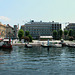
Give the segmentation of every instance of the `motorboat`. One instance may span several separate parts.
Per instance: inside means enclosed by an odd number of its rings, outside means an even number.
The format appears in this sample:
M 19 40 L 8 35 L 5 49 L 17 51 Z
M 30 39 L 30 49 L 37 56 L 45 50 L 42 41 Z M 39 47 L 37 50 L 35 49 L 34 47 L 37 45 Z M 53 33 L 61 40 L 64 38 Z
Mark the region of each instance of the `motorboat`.
M 28 48 L 32 48 L 32 45 L 29 44 L 25 44 L 25 47 Z
M 75 44 L 68 44 L 67 47 L 75 48 Z
M 51 47 L 49 43 L 49 38 L 46 45 L 43 41 L 41 45 L 43 47 Z
M 41 44 L 42 47 L 52 47 L 49 45 L 45 44 Z
M 7 49 L 11 49 L 12 47 L 11 43 L 11 39 L 3 39 L 3 40 L 0 44 L 0 48 Z
M 53 44 L 52 47 L 61 48 L 62 46 L 62 44 Z
M 49 42 L 49 41 L 48 39 L 47 44 L 43 42 L 41 45 L 43 47 L 54 47 L 58 48 L 62 47 L 62 44 L 60 44 L 56 42 Z

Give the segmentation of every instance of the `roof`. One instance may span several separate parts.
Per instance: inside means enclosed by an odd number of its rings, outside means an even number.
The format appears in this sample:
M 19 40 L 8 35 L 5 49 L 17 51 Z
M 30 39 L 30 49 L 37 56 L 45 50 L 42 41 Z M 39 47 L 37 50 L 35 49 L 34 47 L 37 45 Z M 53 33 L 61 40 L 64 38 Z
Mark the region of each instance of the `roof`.
M 40 36 L 40 38 L 54 38 L 51 36 Z
M 13 27 L 8 24 L 7 25 L 6 27 L 11 27 L 9 28 L 15 29 Z
M 0 23 L 0 26 L 2 26 L 6 27 L 5 23 L 4 25 Z

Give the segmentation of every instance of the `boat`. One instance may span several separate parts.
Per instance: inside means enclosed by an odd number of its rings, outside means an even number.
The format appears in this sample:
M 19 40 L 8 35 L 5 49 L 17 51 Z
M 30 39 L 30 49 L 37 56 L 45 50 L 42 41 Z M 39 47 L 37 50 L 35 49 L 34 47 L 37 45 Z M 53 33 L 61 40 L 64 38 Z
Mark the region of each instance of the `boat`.
M 12 47 L 11 43 L 11 39 L 3 39 L 3 40 L 0 44 L 0 48 L 7 49 L 11 49 Z
M 41 44 L 42 47 L 51 47 L 49 44 L 49 46 L 46 44 Z
M 75 48 L 75 44 L 68 44 L 67 47 Z
M 61 48 L 62 46 L 62 44 L 53 44 L 52 47 Z
M 29 44 L 25 44 L 25 47 L 28 48 L 32 48 L 32 45 Z
M 2 48 L 2 45 L 5 43 L 2 41 L 0 41 L 0 48 Z
M 51 47 L 51 45 L 49 43 L 49 38 L 46 45 L 43 41 L 41 45 L 43 47 Z
M 62 44 L 60 44 L 56 42 L 49 42 L 49 39 L 47 43 L 47 44 L 42 43 L 41 46 L 44 47 L 54 47 L 58 48 L 62 47 Z

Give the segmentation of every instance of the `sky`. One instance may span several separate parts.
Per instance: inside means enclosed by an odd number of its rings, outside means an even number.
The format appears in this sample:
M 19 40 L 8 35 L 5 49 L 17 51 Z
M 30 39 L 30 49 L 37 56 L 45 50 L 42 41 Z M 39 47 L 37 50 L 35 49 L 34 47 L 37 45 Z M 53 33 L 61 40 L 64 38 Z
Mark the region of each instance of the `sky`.
M 63 24 L 63 25 L 69 22 L 69 23 L 73 23 L 71 22 L 75 23 L 75 0 L 0 0 L 0 22 L 3 24 L 10 24 L 12 26 L 17 24 L 21 25 L 20 26 L 25 24 L 25 23 L 30 21 L 31 20 L 38 21 L 38 22 L 42 20 L 43 22 L 47 22 L 51 21 L 51 22 L 53 21 L 58 22 Z

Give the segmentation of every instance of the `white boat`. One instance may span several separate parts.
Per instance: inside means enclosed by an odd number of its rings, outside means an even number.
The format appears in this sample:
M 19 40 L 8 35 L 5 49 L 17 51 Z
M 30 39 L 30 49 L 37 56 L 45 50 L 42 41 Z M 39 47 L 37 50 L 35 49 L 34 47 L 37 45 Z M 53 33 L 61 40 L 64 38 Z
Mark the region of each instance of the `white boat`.
M 29 44 L 25 44 L 25 47 L 28 48 L 32 48 L 32 45 Z
M 45 47 L 54 47 L 58 48 L 62 47 L 62 44 L 60 44 L 56 42 L 49 42 L 49 39 L 47 43 L 47 44 L 42 43 L 42 45 L 40 46 Z
M 62 46 L 62 44 L 53 44 L 52 47 L 61 48 Z

